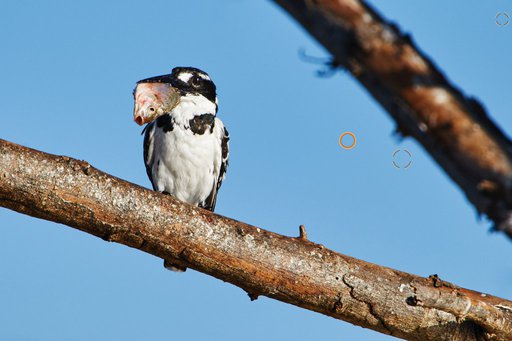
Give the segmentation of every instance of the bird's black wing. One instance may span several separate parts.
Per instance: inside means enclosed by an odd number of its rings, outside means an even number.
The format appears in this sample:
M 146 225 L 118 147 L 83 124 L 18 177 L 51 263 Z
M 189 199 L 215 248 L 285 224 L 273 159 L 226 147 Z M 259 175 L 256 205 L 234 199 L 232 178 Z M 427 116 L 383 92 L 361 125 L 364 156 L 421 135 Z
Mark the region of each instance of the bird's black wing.
M 215 208 L 218 191 L 221 186 L 223 179 L 224 181 L 226 171 L 229 163 L 229 134 L 226 128 L 224 126 L 223 133 L 221 142 L 221 146 L 222 156 L 221 165 L 218 178 L 214 184 L 211 192 L 204 202 L 204 203 L 200 204 L 199 206 L 209 210 L 213 212 Z
M 142 132 L 144 135 L 143 154 L 146 171 L 152 185 L 154 191 L 156 187 L 154 184 L 152 176 L 152 167 L 154 160 L 154 155 L 153 151 L 154 145 L 153 139 L 154 129 L 154 121 L 145 127 Z

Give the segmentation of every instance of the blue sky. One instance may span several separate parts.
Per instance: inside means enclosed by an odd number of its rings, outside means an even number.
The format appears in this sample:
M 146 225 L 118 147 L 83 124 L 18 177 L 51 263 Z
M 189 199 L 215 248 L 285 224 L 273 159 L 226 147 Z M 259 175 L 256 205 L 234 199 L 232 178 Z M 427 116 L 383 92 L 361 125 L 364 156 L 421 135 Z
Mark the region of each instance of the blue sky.
M 488 222 L 480 221 L 462 193 L 415 141 L 400 141 L 391 134 L 395 126 L 382 109 L 351 76 L 343 71 L 328 79 L 314 76 L 318 66 L 303 62 L 297 55 L 301 47 L 314 56 L 326 56 L 325 51 L 272 2 L 243 0 L 170 2 L 110 1 L 10 1 L 4 1 L 0 13 L 2 52 L 0 56 L 0 88 L 3 110 L 0 138 L 49 152 L 87 160 L 96 167 L 118 177 L 149 187 L 143 164 L 141 128 L 132 122 L 134 83 L 140 79 L 169 72 L 173 66 L 195 66 L 206 70 L 218 85 L 219 113 L 231 134 L 231 164 L 217 200 L 218 213 L 286 235 L 297 235 L 300 223 L 306 225 L 310 239 L 342 253 L 423 276 L 436 273 L 444 279 L 469 288 L 512 299 L 512 243 L 499 234 L 490 234 Z M 191 270 L 179 275 L 164 270 L 160 259 L 121 245 L 106 242 L 73 229 L 0 209 L 1 246 L 0 251 L 0 340 L 171 340 L 175 339 L 270 340 L 294 339 L 385 340 L 387 336 L 263 297 L 251 303 L 243 290 Z M 512 125 L 510 94 L 510 65 L 512 25 L 500 28 L 494 23 L 496 12 L 512 12 L 512 6 L 496 0 L 481 2 L 378 0 L 370 1 L 384 16 L 397 22 L 460 88 L 482 100 L 494 120 L 510 134 Z M 413 154 L 413 165 L 407 170 L 393 168 L 391 155 L 397 148 L 406 148 Z M 338 136 L 346 130 L 357 134 L 357 147 L 347 151 L 338 147 Z

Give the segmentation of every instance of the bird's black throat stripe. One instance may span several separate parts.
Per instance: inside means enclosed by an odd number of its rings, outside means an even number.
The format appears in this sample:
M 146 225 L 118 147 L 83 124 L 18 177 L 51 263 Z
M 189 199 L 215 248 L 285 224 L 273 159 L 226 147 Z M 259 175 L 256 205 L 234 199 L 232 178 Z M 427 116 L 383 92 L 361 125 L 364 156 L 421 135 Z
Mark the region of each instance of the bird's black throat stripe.
M 158 128 L 163 128 L 163 131 L 166 132 L 173 131 L 174 127 L 173 120 L 171 116 L 166 114 L 157 118 L 156 123 Z
M 210 131 L 210 133 L 212 133 L 214 128 L 215 122 L 215 116 L 212 114 L 203 114 L 201 115 L 195 116 L 194 118 L 189 121 L 189 125 L 192 132 L 195 134 L 203 135 L 206 131 L 208 128 Z

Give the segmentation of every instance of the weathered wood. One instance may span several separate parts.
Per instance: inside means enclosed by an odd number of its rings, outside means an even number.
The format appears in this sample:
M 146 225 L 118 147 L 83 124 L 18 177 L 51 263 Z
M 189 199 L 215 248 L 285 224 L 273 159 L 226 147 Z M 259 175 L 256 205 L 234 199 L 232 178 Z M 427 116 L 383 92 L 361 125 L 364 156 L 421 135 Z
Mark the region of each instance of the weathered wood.
M 343 66 L 354 76 L 387 111 L 397 124 L 397 131 L 406 136 L 412 136 L 422 145 L 464 192 L 479 213 L 487 215 L 494 223 L 494 228 L 512 236 L 512 143 L 490 119 L 481 104 L 475 99 L 466 95 L 451 83 L 426 55 L 417 48 L 409 35 L 402 33 L 394 23 L 387 21 L 362 0 L 273 0 L 288 12 L 333 55 L 333 66 Z
M 168 196 L 154 192 L 99 171 L 85 162 L 62 156 L 52 155 L 0 140 L 0 205 L 22 213 L 71 226 L 109 241 L 121 243 L 167 260 L 181 267 L 189 267 L 231 283 L 245 290 L 253 300 L 263 295 L 384 333 L 411 340 L 476 340 L 480 338 L 509 341 L 512 337 L 512 302 L 503 299 L 456 287 L 435 277 L 423 278 L 359 260 L 337 253 L 307 240 L 304 227 L 298 237 L 287 237 L 274 233 L 188 205 Z

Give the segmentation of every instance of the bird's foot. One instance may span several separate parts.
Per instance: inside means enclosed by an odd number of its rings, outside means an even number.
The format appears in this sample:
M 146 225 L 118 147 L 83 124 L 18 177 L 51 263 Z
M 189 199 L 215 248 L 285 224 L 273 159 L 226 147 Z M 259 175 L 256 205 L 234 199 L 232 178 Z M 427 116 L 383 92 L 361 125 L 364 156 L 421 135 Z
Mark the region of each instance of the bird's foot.
M 164 260 L 164 267 L 169 270 L 177 272 L 185 272 L 187 269 L 188 268 L 184 266 L 176 263 L 176 261 L 170 260 Z

